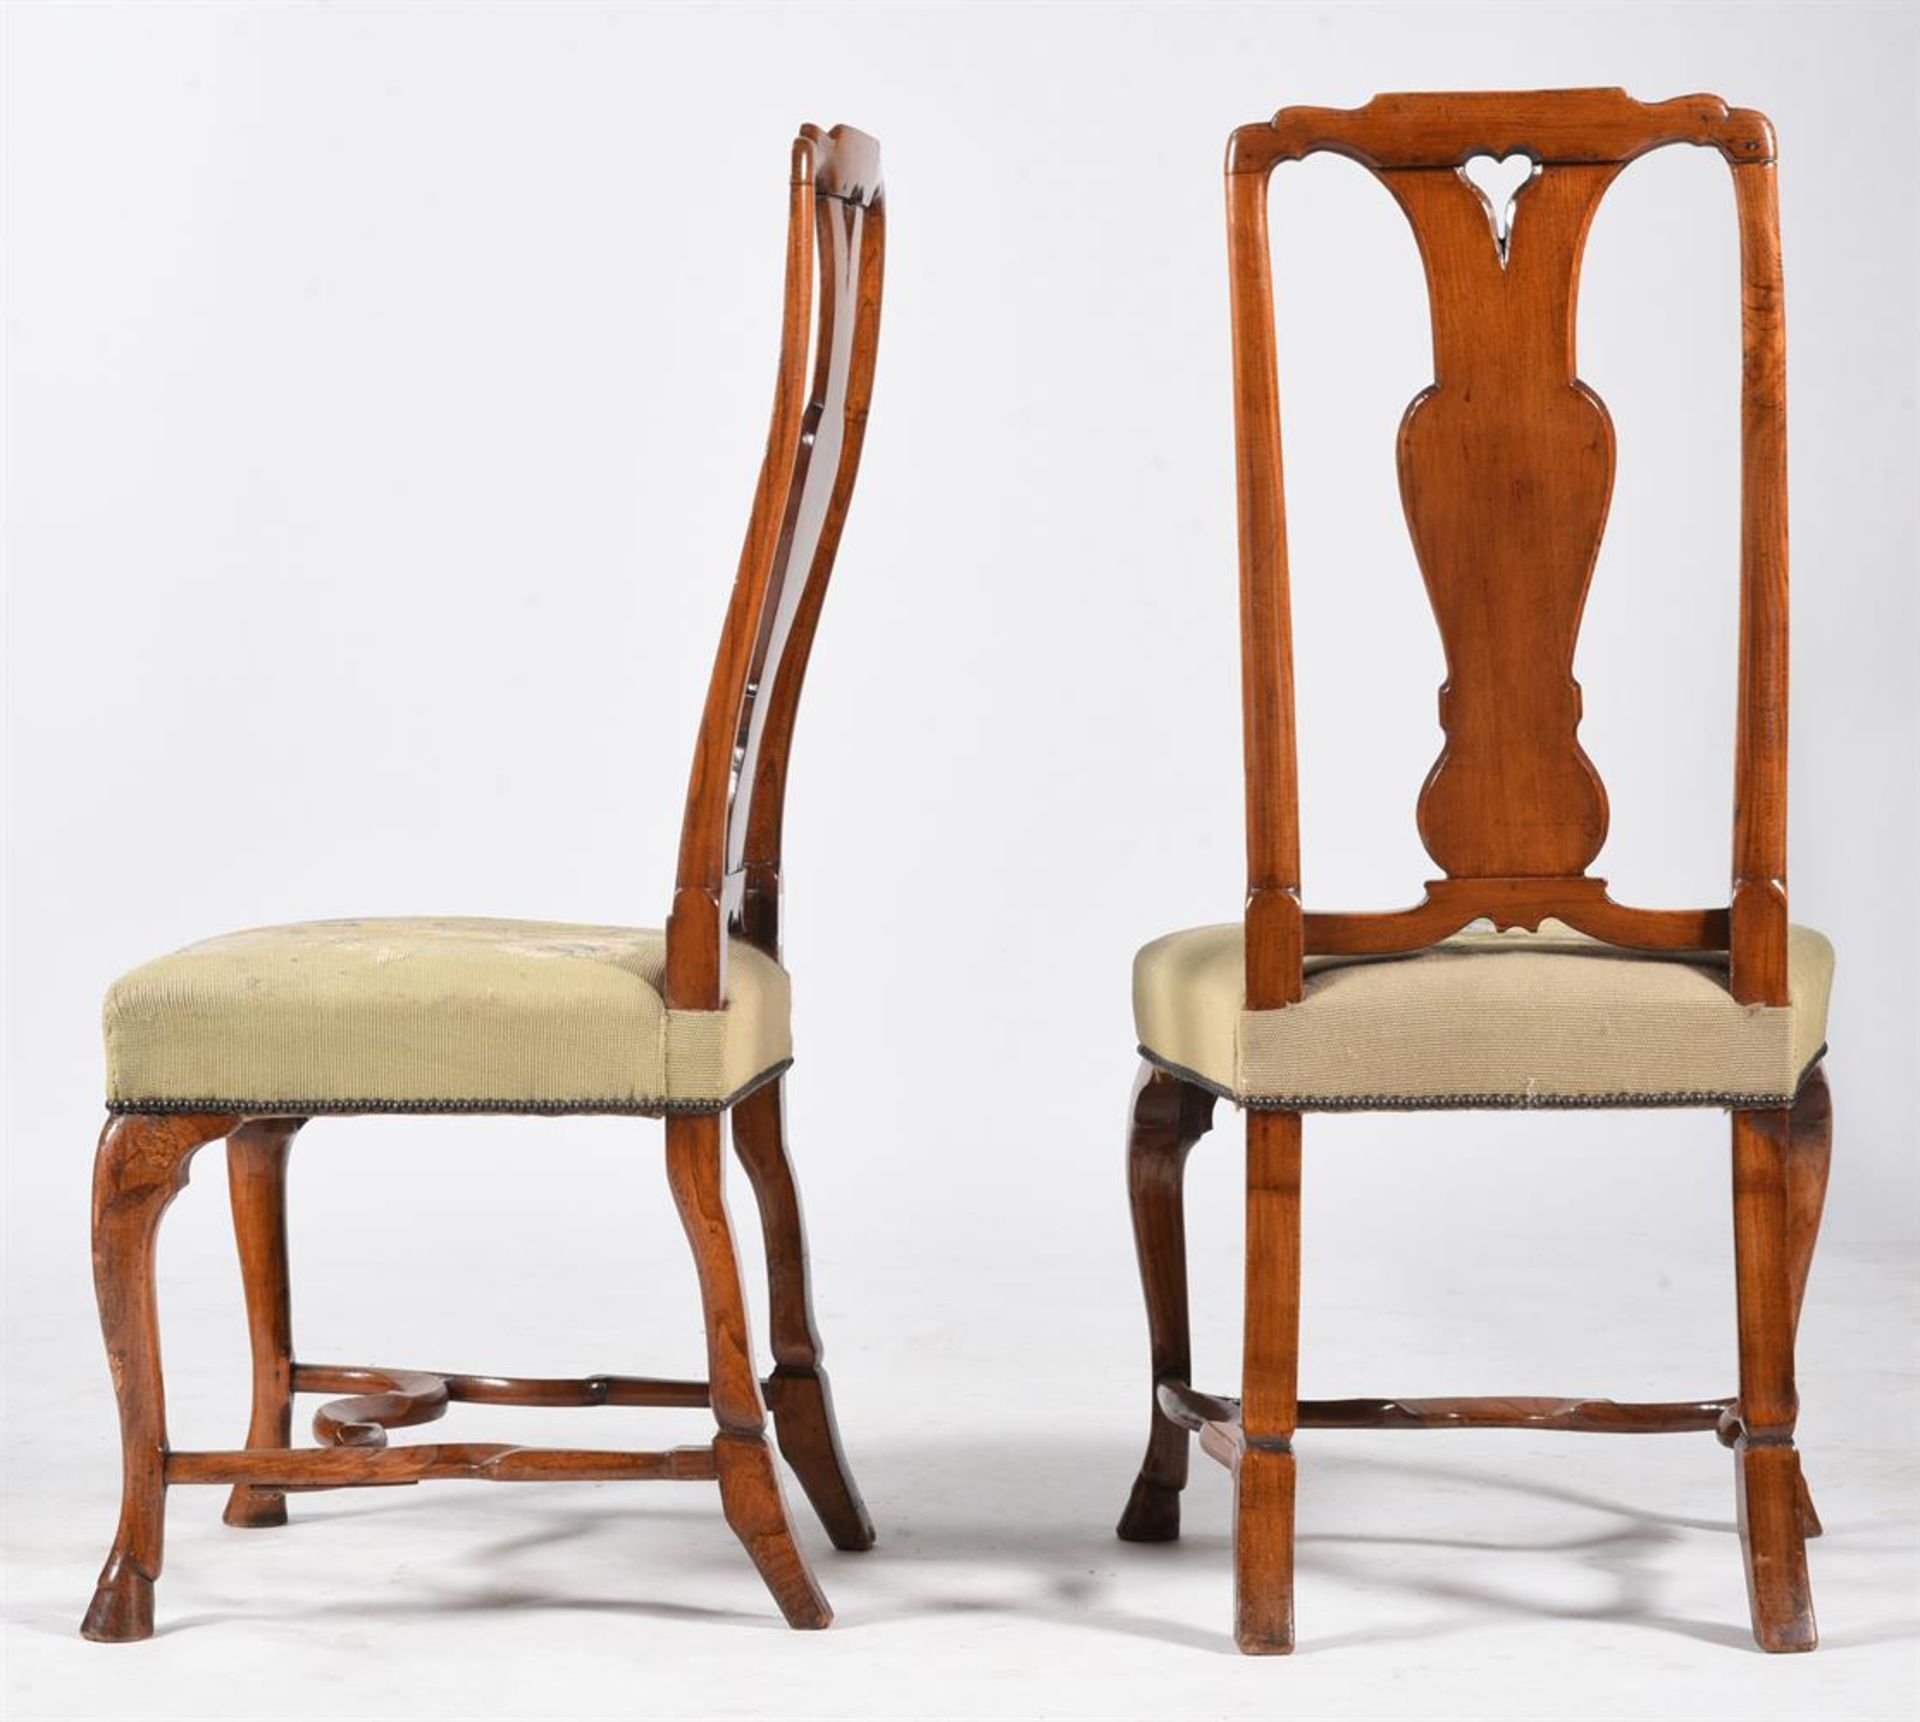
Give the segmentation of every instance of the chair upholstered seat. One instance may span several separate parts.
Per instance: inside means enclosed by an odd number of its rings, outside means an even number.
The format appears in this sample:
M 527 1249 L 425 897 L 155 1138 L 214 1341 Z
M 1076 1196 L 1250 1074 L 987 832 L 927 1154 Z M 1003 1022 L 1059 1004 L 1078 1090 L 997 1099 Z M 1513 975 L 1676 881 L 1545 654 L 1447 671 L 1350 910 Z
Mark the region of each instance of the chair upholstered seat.
M 197 944 L 134 969 L 111 986 L 104 1011 L 109 1105 L 118 1111 L 430 1111 L 639 1112 L 713 1109 L 783 1066 L 790 1058 L 789 979 L 779 964 L 751 945 L 731 943 L 728 1008 L 712 1012 L 668 1010 L 663 999 L 666 937 L 659 931 L 497 919 L 425 918 L 323 921 L 238 932 Z
M 1790 1005 L 1742 1006 L 1727 993 L 1725 958 L 1633 952 L 1607 946 L 1548 919 L 1537 932 L 1465 932 L 1421 952 L 1389 957 L 1309 957 L 1303 1000 L 1283 1010 L 1245 1011 L 1243 927 L 1237 923 L 1177 932 L 1145 946 L 1136 957 L 1133 982 L 1137 1033 L 1145 1056 L 1252 1107 L 1321 1110 L 1385 1108 L 1683 1105 L 1785 1106 L 1823 1048 L 1834 953 L 1825 937 L 1795 926 L 1789 940 Z

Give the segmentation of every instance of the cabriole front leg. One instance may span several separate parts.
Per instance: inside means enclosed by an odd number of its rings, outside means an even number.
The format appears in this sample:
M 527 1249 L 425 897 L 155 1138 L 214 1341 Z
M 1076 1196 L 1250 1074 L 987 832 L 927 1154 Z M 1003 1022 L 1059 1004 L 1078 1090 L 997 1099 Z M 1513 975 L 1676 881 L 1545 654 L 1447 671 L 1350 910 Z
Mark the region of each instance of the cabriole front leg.
M 1192 1384 L 1183 1197 L 1184 1168 L 1193 1145 L 1211 1128 L 1215 1097 L 1201 1088 L 1143 1061 L 1131 1095 L 1127 1151 L 1127 1178 L 1137 1255 L 1148 1318 L 1151 1368 L 1149 1436 L 1145 1458 L 1116 1530 L 1121 1539 L 1138 1542 L 1167 1542 L 1179 1537 L 1180 1495 L 1188 1479 L 1190 1445 L 1189 1431 L 1166 1416 L 1156 1398 L 1161 1383 Z
M 162 1569 L 166 1447 L 167 1443 L 155 1276 L 156 1239 L 161 1217 L 187 1180 L 189 1163 L 197 1149 L 237 1127 L 239 1119 L 228 1115 L 139 1115 L 110 1117 L 96 1154 L 92 1218 L 92 1246 L 96 1289 L 107 1352 L 118 1401 L 123 1453 L 123 1500 L 118 1527 L 81 1630 L 91 1640 L 122 1642 L 148 1638 L 153 1632 L 153 1586 Z

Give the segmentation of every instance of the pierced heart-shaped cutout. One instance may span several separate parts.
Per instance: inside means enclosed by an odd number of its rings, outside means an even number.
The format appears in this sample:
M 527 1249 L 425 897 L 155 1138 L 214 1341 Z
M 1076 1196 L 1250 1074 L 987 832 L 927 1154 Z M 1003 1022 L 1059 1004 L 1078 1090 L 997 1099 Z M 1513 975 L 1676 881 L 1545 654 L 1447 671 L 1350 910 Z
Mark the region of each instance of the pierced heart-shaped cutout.
M 1470 157 L 1458 171 L 1464 179 L 1478 191 L 1485 205 L 1502 267 L 1506 265 L 1518 196 L 1539 171 L 1539 164 L 1530 156 L 1516 152 L 1501 158 L 1482 153 Z

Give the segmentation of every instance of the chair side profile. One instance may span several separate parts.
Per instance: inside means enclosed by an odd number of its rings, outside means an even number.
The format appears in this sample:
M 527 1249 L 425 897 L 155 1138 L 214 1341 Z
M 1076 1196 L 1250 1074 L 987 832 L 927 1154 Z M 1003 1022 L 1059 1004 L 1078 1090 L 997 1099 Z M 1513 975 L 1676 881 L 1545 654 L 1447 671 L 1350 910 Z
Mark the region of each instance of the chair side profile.
M 94 1275 L 120 1412 L 123 1454 L 122 1516 L 82 1630 L 89 1639 L 121 1641 L 150 1637 L 168 1486 L 230 1484 L 229 1525 L 284 1525 L 287 1492 L 460 1479 L 496 1481 L 669 1479 L 717 1481 L 724 1513 L 792 1627 L 826 1627 L 832 1614 L 794 1537 L 767 1425 L 838 1549 L 870 1548 L 874 1531 L 842 1452 L 811 1305 L 808 1260 L 784 1117 L 788 984 L 779 960 L 778 886 L 785 783 L 802 678 L 857 474 L 877 348 L 885 222 L 877 142 L 856 130 L 804 127 L 794 142 L 778 381 L 769 440 L 696 745 L 673 906 L 664 931 L 459 919 L 320 922 L 227 935 L 145 965 L 115 983 L 106 1006 L 109 1117 L 95 1162 Z M 637 1114 L 665 1118 L 667 1177 L 694 1255 L 708 1342 L 707 1379 L 682 1381 L 615 1375 L 541 1379 L 295 1361 L 284 1190 L 292 1140 L 313 1115 L 396 1112 Z M 252 1416 L 243 1449 L 177 1452 L 167 1442 L 153 1266 L 158 1224 L 202 1145 L 225 1136 L 253 1362 Z M 464 1442 L 389 1447 L 388 1430 L 436 1421 L 452 1402 L 538 1406 L 710 1406 L 718 1429 L 711 1443 L 645 1453 Z M 723 1185 L 727 1120 L 760 1209 L 767 1250 L 774 1373 L 758 1376 Z M 314 1415 L 315 1449 L 292 1445 L 295 1394 L 335 1395 Z
M 1734 1448 L 1754 1634 L 1766 1650 L 1812 1649 L 1815 1638 L 1803 1543 L 1818 1528 L 1794 1446 L 1793 1336 L 1824 1195 L 1831 1119 L 1821 1060 L 1832 951 L 1816 932 L 1788 925 L 1786 875 L 1787 566 L 1783 301 L 1772 129 L 1764 117 L 1703 94 L 1650 105 L 1600 90 L 1380 96 L 1355 111 L 1295 107 L 1231 134 L 1226 165 L 1240 548 L 1248 889 L 1242 923 L 1172 935 L 1143 950 L 1134 975 L 1143 1063 L 1132 1112 L 1128 1170 L 1152 1342 L 1154 1400 L 1148 1454 L 1119 1531 L 1135 1541 L 1176 1537 L 1191 1432 L 1236 1478 L 1236 1636 L 1244 1651 L 1283 1652 L 1293 1645 L 1293 1435 L 1299 1427 L 1528 1427 L 1595 1431 L 1714 1430 Z M 1683 1405 L 1527 1398 L 1303 1402 L 1297 1394 L 1302 1113 L 1390 1108 L 1715 1105 L 1733 1113 L 1740 1391 Z M 1613 483 L 1614 431 L 1602 401 L 1576 374 L 1575 311 L 1583 245 L 1599 199 L 1640 154 L 1678 142 L 1716 149 L 1730 166 L 1739 218 L 1743 329 L 1739 666 L 1732 871 L 1728 902 L 1689 910 L 1622 906 L 1589 871 L 1607 832 L 1607 795 L 1578 738 L 1582 699 L 1572 660 Z M 1309 911 L 1302 901 L 1289 587 L 1268 201 L 1274 168 L 1323 150 L 1356 160 L 1390 191 L 1415 232 L 1430 303 L 1435 373 L 1401 420 L 1397 460 L 1404 512 L 1445 654 L 1443 749 L 1419 793 L 1418 833 L 1440 871 L 1416 907 L 1379 913 Z M 1191 1385 L 1180 1186 L 1183 1164 L 1222 1096 L 1248 1112 L 1246 1335 L 1240 1400 L 1201 1394 Z M 1466 171 L 1473 157 L 1517 154 L 1534 165 L 1503 213 Z

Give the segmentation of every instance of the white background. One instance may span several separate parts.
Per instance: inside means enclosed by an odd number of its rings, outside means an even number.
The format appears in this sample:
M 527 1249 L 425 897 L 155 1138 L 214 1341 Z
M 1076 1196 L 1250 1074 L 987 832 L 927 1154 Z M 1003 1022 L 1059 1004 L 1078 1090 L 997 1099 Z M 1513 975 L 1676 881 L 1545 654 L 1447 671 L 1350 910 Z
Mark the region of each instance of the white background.
M 1914 19 L 1901 7 L 713 7 L 16 5 L 6 21 L 8 1675 L 14 1714 L 1426 1714 L 1629 1713 L 1895 1715 L 1912 1709 L 1916 956 Z M 1710 1443 L 1370 1436 L 1303 1439 L 1302 1649 L 1291 1667 L 1230 1654 L 1223 1480 L 1199 1459 L 1184 1545 L 1136 1552 L 1111 1540 L 1144 1428 L 1146 1360 L 1120 1170 L 1132 950 L 1168 928 L 1236 914 L 1242 854 L 1228 337 L 1219 161 L 1228 129 L 1289 102 L 1349 105 L 1378 90 L 1617 84 L 1646 99 L 1712 88 L 1777 123 L 1789 298 L 1794 572 L 1793 903 L 1840 951 L 1830 1032 L 1838 1130 L 1830 1215 L 1803 1339 L 1803 1447 L 1831 1531 L 1812 1564 L 1828 1648 L 1790 1665 L 1748 1654 L 1726 1464 Z M 774 354 L 787 139 L 800 119 L 854 121 L 884 139 L 890 207 L 887 308 L 869 448 L 802 720 L 787 851 L 799 1050 L 792 1105 L 842 1419 L 884 1538 L 872 1557 L 819 1563 L 842 1623 L 826 1640 L 789 1640 L 700 1490 L 435 1491 L 315 1498 L 277 1538 L 221 1531 L 210 1491 L 176 1493 L 158 1641 L 106 1651 L 72 1637 L 114 1510 L 112 1408 L 91 1311 L 84 1216 L 99 1089 L 98 996 L 120 968 L 222 929 L 334 914 L 492 914 L 657 924 L 665 909 L 692 735 L 764 433 Z M 1306 1391 L 1723 1393 L 1733 1374 L 1724 1123 L 1712 1115 L 1316 1119 L 1309 1128 Z M 1682 148 L 1636 164 L 1596 220 L 1581 301 L 1581 371 L 1616 419 L 1619 478 L 1577 665 L 1614 827 L 1598 868 L 1635 904 L 1723 901 L 1729 850 L 1736 552 L 1738 323 L 1733 205 L 1718 157 Z M 295 1152 L 296 1298 L 302 1356 L 527 1373 L 699 1369 L 691 1278 L 647 1122 L 318 1122 Z M 1434 752 L 1439 651 L 1397 507 L 1392 432 L 1430 365 L 1417 258 L 1392 201 L 1352 165 L 1324 158 L 1278 176 L 1275 234 L 1297 613 L 1307 891 L 1319 906 L 1397 907 L 1428 877 L 1411 808 Z M 163 1268 L 176 1445 L 229 1445 L 242 1430 L 244 1345 L 216 1150 L 169 1221 Z M 1199 1374 L 1229 1390 L 1237 1347 L 1238 1128 L 1229 1114 L 1193 1159 Z M 651 1444 L 660 1414 L 600 1412 L 583 1439 Z

